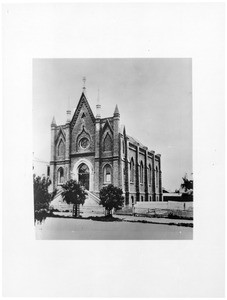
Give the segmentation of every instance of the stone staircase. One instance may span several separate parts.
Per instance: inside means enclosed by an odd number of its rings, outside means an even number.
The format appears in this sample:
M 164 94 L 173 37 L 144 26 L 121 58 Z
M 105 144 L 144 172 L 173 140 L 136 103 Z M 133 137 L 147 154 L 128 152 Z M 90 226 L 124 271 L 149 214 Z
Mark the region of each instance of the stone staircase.
M 81 204 L 80 209 L 80 213 L 82 216 L 83 217 L 93 216 L 97 216 L 104 215 L 105 214 L 105 210 L 103 206 L 99 205 L 100 199 L 95 195 L 91 192 L 86 190 L 87 194 L 88 193 L 87 197 L 83 206 Z
M 72 204 L 68 204 L 64 201 L 63 200 L 61 193 L 62 195 L 62 189 L 59 189 L 56 195 L 52 201 L 51 200 L 50 207 L 52 208 L 59 211 L 60 212 L 72 212 L 73 206 Z
M 105 210 L 102 205 L 101 207 L 99 204 L 100 199 L 95 195 L 89 191 L 85 190 L 88 194 L 85 201 L 84 205 L 80 205 L 80 214 L 82 217 L 97 216 L 103 215 L 105 214 Z M 50 205 L 53 209 L 58 210 L 60 214 L 65 213 L 72 213 L 73 208 L 73 204 L 68 204 L 64 202 L 61 193 L 62 195 L 62 188 L 61 190 L 60 188 L 55 197 L 50 204 Z M 57 214 L 57 213 L 58 212 L 54 213 Z

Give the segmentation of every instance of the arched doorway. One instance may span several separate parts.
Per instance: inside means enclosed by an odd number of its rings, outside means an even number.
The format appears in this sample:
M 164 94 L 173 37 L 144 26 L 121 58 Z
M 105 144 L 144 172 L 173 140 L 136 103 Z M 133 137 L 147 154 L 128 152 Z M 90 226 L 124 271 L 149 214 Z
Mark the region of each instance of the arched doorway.
M 90 174 L 88 166 L 84 163 L 83 163 L 79 166 L 78 171 L 78 179 L 81 185 L 85 187 L 85 189 L 89 190 L 89 184 Z

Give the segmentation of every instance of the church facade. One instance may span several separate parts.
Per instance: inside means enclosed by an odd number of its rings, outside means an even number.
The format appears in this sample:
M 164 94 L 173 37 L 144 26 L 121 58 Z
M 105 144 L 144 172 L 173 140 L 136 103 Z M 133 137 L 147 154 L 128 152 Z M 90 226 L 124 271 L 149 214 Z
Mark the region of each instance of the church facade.
M 63 183 L 70 179 L 74 179 L 80 182 L 85 188 L 98 197 L 101 188 L 109 184 L 119 187 L 123 190 L 125 205 L 132 205 L 137 202 L 150 201 L 162 201 L 162 186 L 161 155 L 154 152 L 143 145 L 138 141 L 127 134 L 125 127 L 120 125 L 120 115 L 117 105 L 112 117 L 101 118 L 100 110 L 101 108 L 100 104 L 96 104 L 97 112 L 95 117 L 88 102 L 84 88 L 78 104 L 72 117 L 70 109 L 67 112 L 67 120 L 65 125 L 57 125 L 54 118 L 51 124 L 51 149 L 50 176 L 52 184 L 52 189 L 60 188 Z

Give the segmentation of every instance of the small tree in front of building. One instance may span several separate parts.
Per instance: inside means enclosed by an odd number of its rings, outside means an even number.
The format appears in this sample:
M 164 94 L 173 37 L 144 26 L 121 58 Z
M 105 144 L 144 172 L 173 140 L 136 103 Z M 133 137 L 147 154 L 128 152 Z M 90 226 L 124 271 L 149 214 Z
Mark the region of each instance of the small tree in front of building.
M 87 193 L 83 187 L 76 181 L 71 179 L 64 184 L 62 186 L 63 190 L 62 194 L 63 200 L 64 201 L 68 204 L 73 204 L 73 217 L 79 217 L 79 212 L 80 204 L 84 204 L 87 194 Z
M 34 174 L 33 177 L 33 182 L 34 202 L 34 218 L 35 222 L 39 222 L 42 223 L 50 213 L 49 208 L 49 204 L 56 194 L 56 190 L 52 193 L 48 193 L 48 187 L 50 186 L 51 182 L 49 178 L 41 177 Z
M 122 207 L 124 203 L 123 191 L 121 189 L 110 184 L 110 185 L 107 186 L 102 188 L 100 192 L 100 205 L 101 205 L 106 208 L 107 214 L 108 215 L 112 215 L 112 212 L 113 208 L 117 210 L 121 208 L 123 208 Z

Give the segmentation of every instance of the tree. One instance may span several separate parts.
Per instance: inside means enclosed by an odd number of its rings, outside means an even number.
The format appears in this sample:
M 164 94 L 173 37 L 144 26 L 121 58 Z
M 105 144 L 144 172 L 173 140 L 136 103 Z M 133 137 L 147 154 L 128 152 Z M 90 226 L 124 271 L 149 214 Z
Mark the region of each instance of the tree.
M 62 186 L 63 190 L 62 194 L 63 200 L 64 201 L 68 204 L 73 204 L 73 217 L 78 217 L 79 215 L 79 210 L 80 204 L 84 204 L 87 194 L 87 193 L 83 187 L 76 181 L 71 179 L 64 184 Z
M 102 188 L 100 192 L 100 205 L 102 205 L 107 211 L 107 215 L 111 215 L 112 213 L 112 209 L 115 208 L 116 210 L 120 209 L 123 205 L 124 201 L 124 197 L 122 195 L 123 193 L 121 189 L 110 184 L 110 185 L 107 186 Z
M 49 205 L 51 200 L 52 200 L 56 193 L 56 191 L 55 190 L 52 194 L 48 192 L 48 188 L 51 183 L 50 179 L 48 178 L 37 176 L 34 173 L 33 178 L 33 182 L 34 202 L 34 219 L 35 223 L 36 221 L 41 223 L 47 217 L 49 213 Z
M 182 200 L 185 201 L 193 201 L 193 180 L 188 180 L 187 175 L 186 173 L 185 176 L 181 179 L 183 179 L 183 183 L 181 185 L 181 189 L 183 190 L 182 193 Z
M 188 180 L 187 175 L 186 175 L 181 179 L 183 179 L 183 183 L 181 184 L 181 188 L 185 190 L 186 193 L 188 190 L 192 190 L 193 188 L 193 182 L 192 180 Z

